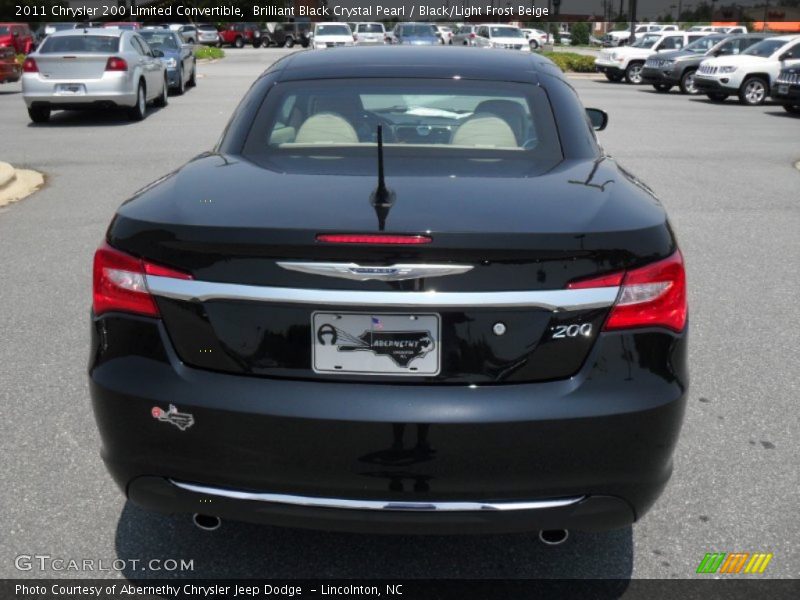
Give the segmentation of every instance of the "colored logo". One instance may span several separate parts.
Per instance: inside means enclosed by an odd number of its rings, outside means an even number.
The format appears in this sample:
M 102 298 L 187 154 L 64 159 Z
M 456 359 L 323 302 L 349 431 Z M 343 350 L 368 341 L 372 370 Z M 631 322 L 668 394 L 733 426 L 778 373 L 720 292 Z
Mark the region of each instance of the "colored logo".
M 711 574 L 715 573 L 728 574 L 747 574 L 764 573 L 767 566 L 773 557 L 773 553 L 706 553 L 697 568 L 696 572 L 703 574 Z
M 184 431 L 194 425 L 194 418 L 192 414 L 179 412 L 175 406 L 170 403 L 168 411 L 156 406 L 151 409 L 151 416 L 155 419 L 162 422 L 166 422 L 176 426 L 179 430 Z

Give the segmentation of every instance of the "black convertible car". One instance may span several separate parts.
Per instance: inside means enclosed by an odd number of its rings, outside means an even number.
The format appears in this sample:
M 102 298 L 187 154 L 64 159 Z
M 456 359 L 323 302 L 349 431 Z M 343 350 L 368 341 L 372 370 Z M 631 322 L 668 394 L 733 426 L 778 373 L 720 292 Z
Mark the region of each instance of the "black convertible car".
M 565 540 L 567 528 L 593 530 L 623 527 L 642 517 L 658 497 L 670 475 L 687 395 L 687 303 L 683 261 L 663 207 L 648 188 L 603 153 L 592 130 L 605 127 L 605 113 L 584 109 L 574 89 L 549 60 L 528 54 L 455 48 L 376 47 L 293 54 L 275 63 L 254 83 L 228 124 L 217 147 L 143 189 L 121 206 L 95 256 L 90 385 L 106 466 L 132 502 L 156 511 L 194 513 L 198 526 L 215 529 L 223 518 L 304 527 L 369 531 L 459 532 L 537 530 L 552 544 Z

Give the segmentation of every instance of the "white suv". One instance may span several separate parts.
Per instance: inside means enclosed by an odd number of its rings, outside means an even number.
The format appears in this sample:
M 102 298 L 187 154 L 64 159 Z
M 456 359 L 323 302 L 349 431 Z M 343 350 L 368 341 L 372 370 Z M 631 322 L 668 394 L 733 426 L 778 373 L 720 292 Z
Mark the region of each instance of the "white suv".
M 763 104 L 770 92 L 770 87 L 777 77 L 782 68 L 800 64 L 800 35 L 788 35 L 768 38 L 748 48 L 738 55 L 716 57 L 707 59 L 702 62 L 695 74 L 695 87 L 714 101 L 722 102 L 730 95 L 738 95 L 740 102 L 746 105 L 758 105 Z
M 642 83 L 641 71 L 648 56 L 654 53 L 681 49 L 689 43 L 710 34 L 707 32 L 670 32 L 666 33 L 647 33 L 630 45 L 601 51 L 595 62 L 596 70 L 605 74 L 610 81 L 618 82 L 624 78 L 628 83 L 635 84 Z
M 474 45 L 478 47 L 491 48 L 497 48 L 524 51 L 530 51 L 530 47 L 529 42 L 522 31 L 517 27 L 501 24 L 488 24 L 479 26 L 475 34 Z
M 316 23 L 314 29 L 311 40 L 313 49 L 321 49 L 345 46 L 353 46 L 355 42 L 355 37 L 348 25 L 344 23 L 332 22 Z

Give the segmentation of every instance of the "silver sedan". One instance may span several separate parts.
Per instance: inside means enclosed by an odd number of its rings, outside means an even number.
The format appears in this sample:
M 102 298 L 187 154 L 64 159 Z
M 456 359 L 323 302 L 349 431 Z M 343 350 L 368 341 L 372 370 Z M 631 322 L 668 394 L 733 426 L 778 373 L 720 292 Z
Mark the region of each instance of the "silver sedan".
M 133 30 L 88 28 L 55 32 L 49 36 L 36 51 L 28 55 L 23 64 L 22 92 L 31 120 L 38 123 L 48 121 L 52 110 L 71 110 L 121 107 L 126 109 L 131 120 L 142 120 L 145 116 L 148 103 L 152 102 L 159 106 L 166 106 L 168 99 L 168 84 L 165 66 L 159 58 L 164 55 L 159 51 L 151 49 L 143 38 Z

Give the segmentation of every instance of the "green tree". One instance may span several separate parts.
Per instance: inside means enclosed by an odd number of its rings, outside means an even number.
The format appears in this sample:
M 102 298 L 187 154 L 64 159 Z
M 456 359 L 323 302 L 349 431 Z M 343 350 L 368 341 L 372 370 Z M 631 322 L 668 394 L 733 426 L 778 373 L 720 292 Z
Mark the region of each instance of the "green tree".
M 589 27 L 586 23 L 579 22 L 574 24 L 571 30 L 572 41 L 572 45 L 589 45 L 590 32 Z

